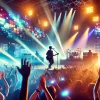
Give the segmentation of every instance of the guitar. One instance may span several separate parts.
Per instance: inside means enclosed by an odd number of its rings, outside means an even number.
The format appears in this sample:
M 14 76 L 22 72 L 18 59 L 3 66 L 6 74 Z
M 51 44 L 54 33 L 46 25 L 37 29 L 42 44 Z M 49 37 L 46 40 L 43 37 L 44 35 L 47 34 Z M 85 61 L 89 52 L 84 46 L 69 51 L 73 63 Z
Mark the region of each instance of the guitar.
M 59 55 L 59 53 L 56 54 L 52 56 L 48 56 L 47 54 L 46 58 L 48 61 L 51 60 L 53 60 L 53 56 Z

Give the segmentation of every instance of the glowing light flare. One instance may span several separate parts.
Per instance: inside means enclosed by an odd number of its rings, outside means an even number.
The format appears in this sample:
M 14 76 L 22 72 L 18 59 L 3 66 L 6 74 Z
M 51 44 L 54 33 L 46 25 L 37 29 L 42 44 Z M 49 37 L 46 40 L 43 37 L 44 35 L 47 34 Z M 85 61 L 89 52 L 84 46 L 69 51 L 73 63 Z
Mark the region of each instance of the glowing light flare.
M 20 65 L 20 62 L 19 62 L 8 53 L 0 48 L 0 52 L 5 55 L 11 59 L 19 65 Z
M 29 16 L 32 16 L 33 15 L 33 11 L 31 10 L 29 10 L 28 13 Z
M 43 26 L 46 27 L 49 25 L 48 21 L 44 21 Z
M 37 57 L 34 52 L 31 51 L 23 42 L 18 39 L 15 39 L 16 43 L 17 42 L 23 47 L 31 54 L 39 60 L 40 62 L 46 66 L 46 64 L 44 64 L 45 63 L 41 61 L 40 58 Z
M 61 96 L 64 97 L 68 96 L 69 95 L 69 91 L 67 90 L 65 90 L 61 92 Z
M 4 27 L 7 29 L 9 29 L 9 23 L 5 23 Z
M 54 84 L 55 82 L 55 80 L 51 80 L 51 82 L 49 83 Z
M 74 34 L 63 46 L 65 51 L 70 48 L 72 48 L 73 45 L 76 37 L 78 34 L 78 32 Z
M 81 48 L 81 50 L 84 50 L 86 46 L 88 38 L 89 28 L 86 29 L 86 30 L 76 45 L 76 48 Z
M 91 6 L 86 8 L 86 12 L 87 14 L 95 12 L 94 11 L 94 7 Z
M 93 18 L 93 22 L 99 22 L 99 16 L 94 16 Z
M 79 26 L 78 25 L 74 25 L 74 29 L 76 32 L 79 28 Z
M 63 81 L 66 79 L 63 77 L 62 76 L 60 80 Z
M 0 24 L 4 24 L 5 23 L 5 19 L 4 18 L 0 18 Z

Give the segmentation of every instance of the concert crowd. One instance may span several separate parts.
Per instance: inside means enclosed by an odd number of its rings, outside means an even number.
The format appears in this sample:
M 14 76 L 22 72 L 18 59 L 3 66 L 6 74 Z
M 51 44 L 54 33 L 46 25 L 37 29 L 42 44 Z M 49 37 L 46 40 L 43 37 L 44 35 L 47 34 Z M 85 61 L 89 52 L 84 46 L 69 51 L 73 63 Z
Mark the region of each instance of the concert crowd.
M 49 70 L 45 70 L 35 69 L 33 65 L 29 64 L 26 59 L 22 59 L 21 62 L 21 68 L 15 66 L 11 66 L 4 64 L 0 64 L 0 100 L 99 100 L 99 96 L 100 92 L 99 88 L 100 78 L 100 73 L 98 65 L 92 65 L 94 66 L 86 65 L 65 65 L 60 69 Z

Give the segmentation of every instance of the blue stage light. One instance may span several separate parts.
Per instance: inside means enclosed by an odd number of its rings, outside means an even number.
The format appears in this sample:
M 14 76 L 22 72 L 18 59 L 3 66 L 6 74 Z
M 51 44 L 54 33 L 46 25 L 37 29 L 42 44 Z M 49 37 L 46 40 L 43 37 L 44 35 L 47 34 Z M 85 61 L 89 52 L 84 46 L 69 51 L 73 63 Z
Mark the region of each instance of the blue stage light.
M 67 90 L 65 90 L 61 92 L 61 96 L 64 97 L 68 96 L 69 95 L 69 91 Z
M 63 77 L 62 76 L 60 80 L 63 81 L 66 79 Z
M 49 83 L 54 84 L 55 82 L 55 80 L 51 80 L 51 82 Z

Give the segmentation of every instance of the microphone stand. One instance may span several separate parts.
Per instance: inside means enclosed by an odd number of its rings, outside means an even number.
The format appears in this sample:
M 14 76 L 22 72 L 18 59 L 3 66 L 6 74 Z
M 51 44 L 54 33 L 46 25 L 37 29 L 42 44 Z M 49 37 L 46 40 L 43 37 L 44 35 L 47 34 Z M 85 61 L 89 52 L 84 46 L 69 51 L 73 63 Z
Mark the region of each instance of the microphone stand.
M 53 48 L 53 49 L 57 54 L 57 69 L 58 67 L 58 57 L 59 53 Z

